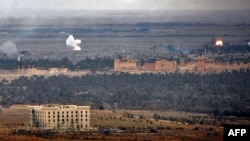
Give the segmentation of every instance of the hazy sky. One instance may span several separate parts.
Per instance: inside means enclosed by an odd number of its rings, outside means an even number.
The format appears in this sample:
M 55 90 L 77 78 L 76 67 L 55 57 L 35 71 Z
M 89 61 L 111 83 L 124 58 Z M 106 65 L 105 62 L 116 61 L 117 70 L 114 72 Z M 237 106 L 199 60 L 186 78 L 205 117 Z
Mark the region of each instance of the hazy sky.
M 13 11 L 17 9 L 45 9 L 43 8 L 50 9 L 65 9 L 98 10 L 174 10 L 183 9 L 187 10 L 192 9 L 250 9 L 250 0 L 1 0 L 0 3 L 1 7 L 1 11 Z

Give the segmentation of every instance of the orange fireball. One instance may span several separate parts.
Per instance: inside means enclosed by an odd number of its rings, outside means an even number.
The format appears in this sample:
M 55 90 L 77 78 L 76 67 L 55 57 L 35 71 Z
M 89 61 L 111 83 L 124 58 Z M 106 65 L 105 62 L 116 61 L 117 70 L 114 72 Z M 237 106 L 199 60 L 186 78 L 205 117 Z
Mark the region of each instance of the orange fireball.
M 223 41 L 221 40 L 216 40 L 215 43 L 216 46 L 218 46 L 222 47 L 223 45 Z

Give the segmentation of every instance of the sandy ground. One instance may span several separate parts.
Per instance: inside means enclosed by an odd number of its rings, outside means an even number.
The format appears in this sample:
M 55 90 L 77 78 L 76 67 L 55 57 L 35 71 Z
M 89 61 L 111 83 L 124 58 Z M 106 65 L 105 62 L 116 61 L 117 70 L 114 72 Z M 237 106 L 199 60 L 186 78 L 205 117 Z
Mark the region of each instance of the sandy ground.
M 39 17 L 28 19 L 3 18 L 0 23 L 0 44 L 9 41 L 15 42 L 18 52 L 27 51 L 31 53 L 30 58 L 40 58 L 59 59 L 67 56 L 71 58 L 80 59 L 87 57 L 115 56 L 117 54 L 124 53 L 137 54 L 165 55 L 169 53 L 168 46 L 171 45 L 178 49 L 184 49 L 187 51 L 193 48 L 200 48 L 207 44 L 211 44 L 211 41 L 215 38 L 223 39 L 225 43 L 232 44 L 246 44 L 250 40 L 249 35 L 250 31 L 249 22 L 249 15 L 239 11 L 235 13 L 225 12 L 207 12 L 192 13 L 179 12 L 175 13 L 169 11 L 126 13 L 120 11 L 116 13 L 112 12 L 94 13 L 96 15 L 88 15 L 88 12 L 78 15 L 78 17 Z M 74 52 L 67 48 L 65 42 L 67 38 L 71 34 L 82 41 L 81 47 L 82 51 L 78 52 Z M 157 25 L 139 25 L 142 23 L 153 23 Z M 170 25 L 159 25 L 163 23 L 167 23 Z M 144 32 L 139 30 L 145 29 L 149 29 Z
M 207 115 L 201 114 L 167 111 L 152 111 L 142 110 L 118 110 L 114 113 L 109 110 L 96 110 L 92 109 L 91 112 L 91 127 L 96 128 L 101 126 L 104 127 L 109 127 L 116 128 L 125 127 L 129 129 L 127 133 L 104 134 L 94 132 L 90 134 L 82 133 L 75 135 L 83 140 L 135 140 L 133 141 L 146 140 L 144 139 L 155 141 L 161 140 L 165 140 L 176 141 L 185 139 L 186 140 L 201 141 L 206 140 L 217 141 L 221 141 L 223 138 L 223 127 L 219 126 L 206 125 L 196 124 L 190 125 L 177 122 L 173 122 L 161 120 L 157 120 L 152 119 L 154 113 L 160 114 L 163 116 L 184 117 L 199 116 L 203 118 L 210 117 Z M 56 140 L 62 140 L 69 141 L 72 135 L 66 134 L 54 134 L 54 138 L 47 139 L 43 137 L 29 136 L 25 135 L 11 134 L 11 129 L 6 126 L 15 123 L 27 123 L 29 120 L 28 110 L 24 108 L 19 106 L 20 107 L 3 108 L 0 115 L 1 126 L 0 127 L 0 140 L 7 141 L 15 141 L 17 140 L 22 141 L 35 140 L 39 141 Z M 144 133 L 145 129 L 149 129 L 147 128 L 157 129 L 157 132 L 152 134 Z M 130 118 L 123 115 L 126 113 L 134 114 L 134 118 Z M 144 115 L 143 119 L 139 118 L 138 119 L 138 115 Z M 158 129 L 159 127 L 164 129 Z

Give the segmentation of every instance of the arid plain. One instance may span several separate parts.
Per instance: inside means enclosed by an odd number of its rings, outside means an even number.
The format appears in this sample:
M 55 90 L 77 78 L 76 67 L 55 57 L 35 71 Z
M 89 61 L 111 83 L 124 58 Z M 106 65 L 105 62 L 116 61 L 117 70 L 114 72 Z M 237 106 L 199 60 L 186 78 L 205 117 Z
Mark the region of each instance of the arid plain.
M 213 39 L 222 39 L 227 45 L 246 45 L 250 40 L 250 27 L 249 14 L 245 11 L 232 12 L 204 11 L 199 13 L 195 12 L 187 13 L 184 11 L 180 12 L 168 11 L 135 11 L 128 13 L 125 11 L 101 11 L 93 13 L 89 11 L 84 11 L 72 17 L 68 17 L 67 15 L 48 18 L 41 16 L 25 18 L 12 18 L 6 17 L 1 19 L 0 26 L 0 44 L 10 41 L 16 45 L 17 53 L 8 55 L 1 52 L 1 58 L 16 58 L 20 57 L 24 60 L 32 59 L 37 60 L 42 59 L 59 60 L 67 56 L 71 61 L 76 62 L 87 57 L 91 58 L 106 57 L 115 58 L 117 55 L 126 53 L 136 58 L 149 59 L 176 56 L 180 55 L 180 52 L 171 53 L 167 47 L 171 46 L 181 51 L 181 55 L 186 54 L 189 56 L 189 51 L 193 49 L 204 49 L 204 46 L 213 44 Z M 118 109 L 118 111 L 91 109 L 91 126 L 93 130 L 85 133 L 45 134 L 39 134 L 31 132 L 24 133 L 16 132 L 14 129 L 22 128 L 29 123 L 29 114 L 27 109 L 23 108 L 1 108 L 0 115 L 0 140 L 13 141 L 18 140 L 22 141 L 33 140 L 41 141 L 54 140 L 105 140 L 153 140 L 151 141 L 166 140 L 178 141 L 180 140 L 219 141 L 223 140 L 223 124 L 235 124 L 240 123 L 249 124 L 249 117 L 244 118 L 232 117 L 215 117 L 208 114 L 167 111 L 135 110 Z M 82 51 L 72 51 L 66 47 L 65 41 L 70 33 L 82 41 Z M 95 131 L 98 127 L 115 128 L 116 132 L 106 134 Z M 244 54 L 234 53 L 224 55 L 236 58 L 249 58 L 249 53 Z M 208 54 L 206 55 L 212 59 L 219 56 L 218 54 Z M 22 52 L 28 52 L 24 56 Z

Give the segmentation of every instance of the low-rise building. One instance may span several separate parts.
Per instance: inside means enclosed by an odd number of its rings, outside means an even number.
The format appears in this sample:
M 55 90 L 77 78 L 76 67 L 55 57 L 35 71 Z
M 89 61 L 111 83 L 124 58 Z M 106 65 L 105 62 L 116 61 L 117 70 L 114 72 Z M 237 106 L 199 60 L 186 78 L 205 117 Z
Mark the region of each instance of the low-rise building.
M 32 127 L 36 129 L 45 130 L 65 131 L 69 130 L 78 131 L 82 131 L 86 130 L 90 128 L 90 106 L 86 106 L 68 105 L 48 105 L 44 106 L 29 106 L 30 110 L 30 127 Z

